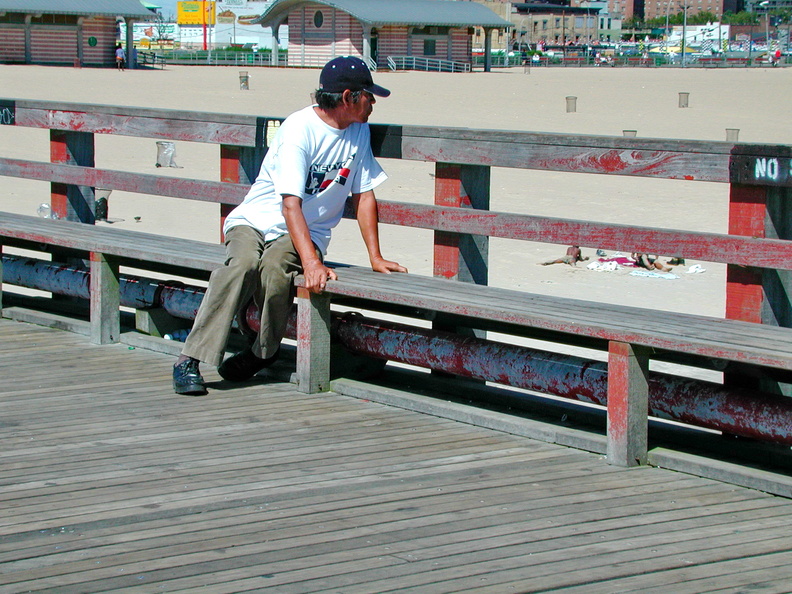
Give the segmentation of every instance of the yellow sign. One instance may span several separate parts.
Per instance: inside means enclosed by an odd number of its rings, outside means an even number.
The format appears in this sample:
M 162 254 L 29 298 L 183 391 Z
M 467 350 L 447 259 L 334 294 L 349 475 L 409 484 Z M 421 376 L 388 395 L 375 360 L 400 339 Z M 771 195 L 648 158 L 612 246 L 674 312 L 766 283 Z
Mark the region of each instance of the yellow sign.
M 180 25 L 215 25 L 216 2 L 208 0 L 191 0 L 189 1 L 181 1 L 177 3 L 177 23 Z

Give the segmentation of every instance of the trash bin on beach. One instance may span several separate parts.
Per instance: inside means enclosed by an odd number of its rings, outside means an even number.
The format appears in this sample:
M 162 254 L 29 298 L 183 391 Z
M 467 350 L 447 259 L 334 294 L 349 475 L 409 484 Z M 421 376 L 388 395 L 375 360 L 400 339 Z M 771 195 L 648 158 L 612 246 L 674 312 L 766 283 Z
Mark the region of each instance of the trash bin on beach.
M 240 90 L 249 90 L 249 76 L 247 71 L 240 71 L 239 74 Z
M 156 167 L 178 167 L 175 161 L 175 143 L 167 141 L 156 141 L 157 149 L 157 156 Z
M 576 104 L 577 96 L 566 96 L 566 113 L 572 113 L 576 112 Z

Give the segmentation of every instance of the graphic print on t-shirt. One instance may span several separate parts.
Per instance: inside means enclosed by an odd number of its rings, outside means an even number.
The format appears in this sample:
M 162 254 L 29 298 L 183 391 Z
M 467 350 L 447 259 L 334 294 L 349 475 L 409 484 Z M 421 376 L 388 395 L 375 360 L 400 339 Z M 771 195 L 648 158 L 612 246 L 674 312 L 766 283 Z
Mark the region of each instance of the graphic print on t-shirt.
M 338 183 L 340 186 L 345 184 L 350 173 L 350 169 L 357 153 L 352 153 L 345 162 L 338 162 L 328 165 L 312 164 L 306 182 L 305 191 L 307 194 L 314 195 L 324 190 L 333 183 Z

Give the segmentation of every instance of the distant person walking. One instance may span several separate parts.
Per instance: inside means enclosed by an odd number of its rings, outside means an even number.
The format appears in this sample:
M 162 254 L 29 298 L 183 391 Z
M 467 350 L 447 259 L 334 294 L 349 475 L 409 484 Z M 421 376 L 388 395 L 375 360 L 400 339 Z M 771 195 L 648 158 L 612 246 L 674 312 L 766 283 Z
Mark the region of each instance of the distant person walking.
M 115 53 L 117 68 L 119 71 L 123 71 L 125 68 L 126 59 L 126 55 L 125 51 L 121 45 L 122 44 L 118 44 L 116 48 Z

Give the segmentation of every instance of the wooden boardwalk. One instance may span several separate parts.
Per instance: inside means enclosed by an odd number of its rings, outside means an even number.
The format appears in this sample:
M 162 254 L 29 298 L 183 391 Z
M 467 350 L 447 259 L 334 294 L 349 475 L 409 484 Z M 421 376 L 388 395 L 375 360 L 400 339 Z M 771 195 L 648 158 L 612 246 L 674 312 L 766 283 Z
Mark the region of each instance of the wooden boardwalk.
M 785 592 L 792 590 L 792 501 L 743 488 L 650 467 L 621 470 L 596 455 L 334 394 L 307 396 L 282 383 L 252 382 L 239 387 L 222 384 L 212 370 L 204 375 L 215 384 L 208 398 L 178 397 L 169 386 L 172 357 L 124 345 L 94 346 L 84 336 L 0 319 L 0 592 L 254 592 L 415 593 L 472 592 Z

